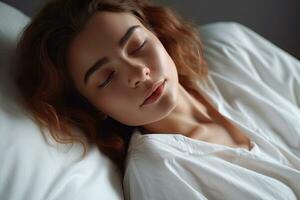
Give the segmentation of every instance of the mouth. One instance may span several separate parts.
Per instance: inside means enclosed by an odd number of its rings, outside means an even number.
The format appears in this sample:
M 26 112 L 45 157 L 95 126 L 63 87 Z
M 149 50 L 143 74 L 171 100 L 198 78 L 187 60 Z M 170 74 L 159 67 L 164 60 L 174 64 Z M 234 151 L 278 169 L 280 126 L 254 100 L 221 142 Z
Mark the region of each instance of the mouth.
M 153 103 L 157 101 L 162 95 L 163 94 L 166 81 L 167 80 L 163 80 L 161 81 L 157 84 L 155 84 L 147 94 L 145 99 L 141 106 L 145 106 L 145 105 Z

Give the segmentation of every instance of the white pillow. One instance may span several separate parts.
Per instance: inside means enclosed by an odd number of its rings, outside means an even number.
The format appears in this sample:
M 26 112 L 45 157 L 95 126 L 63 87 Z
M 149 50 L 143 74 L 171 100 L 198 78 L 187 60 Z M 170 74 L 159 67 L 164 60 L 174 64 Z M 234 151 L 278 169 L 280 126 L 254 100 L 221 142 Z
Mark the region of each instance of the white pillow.
M 246 73 L 251 75 L 255 82 L 269 88 L 283 98 L 293 104 L 296 108 L 300 108 L 300 61 L 249 28 L 241 24 L 234 22 L 217 22 L 201 26 L 199 30 L 204 47 L 204 54 L 209 66 L 209 71 L 223 74 L 227 74 L 229 79 L 234 80 L 239 76 L 239 77 L 245 85 L 249 84 L 245 78 L 241 76 L 239 71 L 242 70 Z
M 16 44 L 18 37 L 26 24 L 29 22 L 29 18 L 14 8 L 0 1 L 0 139 L 0 199 L 11 200 L 23 200 L 62 199 L 67 200 L 82 199 L 97 200 L 101 199 L 114 200 L 123 199 L 122 184 L 122 178 L 117 172 L 116 166 L 94 146 L 88 152 L 85 158 L 81 160 L 82 150 L 82 146 L 78 144 L 72 145 L 57 144 L 54 140 L 50 140 L 50 146 L 46 141 L 36 124 L 27 116 L 25 111 L 18 103 L 19 95 L 12 80 L 13 71 L 9 64 L 10 59 Z

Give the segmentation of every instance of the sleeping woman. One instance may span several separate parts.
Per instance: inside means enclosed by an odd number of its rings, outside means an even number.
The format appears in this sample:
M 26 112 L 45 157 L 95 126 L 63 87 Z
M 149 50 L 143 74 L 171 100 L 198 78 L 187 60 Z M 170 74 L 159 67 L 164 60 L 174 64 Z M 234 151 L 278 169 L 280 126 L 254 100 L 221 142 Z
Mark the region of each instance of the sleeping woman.
M 278 88 L 268 87 L 267 82 L 250 73 L 261 65 L 256 57 L 260 52 L 249 53 L 250 64 L 245 62 L 243 69 L 237 67 L 238 51 L 228 42 L 228 50 L 211 52 L 221 63 L 220 67 L 213 66 L 204 55 L 205 47 L 199 37 L 199 32 L 193 23 L 183 19 L 170 9 L 144 0 L 52 0 L 35 16 L 25 30 L 18 45 L 18 86 L 24 98 L 25 105 L 42 128 L 48 128 L 54 139 L 60 143 L 81 142 L 87 150 L 90 144 L 95 144 L 117 165 L 124 176 L 123 186 L 126 199 L 138 200 L 147 199 L 163 200 L 230 199 L 258 199 L 295 200 L 300 198 L 300 116 L 299 103 L 279 95 Z M 250 30 L 240 25 L 230 24 L 242 37 L 255 38 L 263 44 L 271 45 Z M 224 59 L 221 54 L 230 54 L 233 50 L 236 57 Z M 244 40 L 239 45 L 259 47 Z M 277 48 L 274 52 L 279 56 L 284 53 Z

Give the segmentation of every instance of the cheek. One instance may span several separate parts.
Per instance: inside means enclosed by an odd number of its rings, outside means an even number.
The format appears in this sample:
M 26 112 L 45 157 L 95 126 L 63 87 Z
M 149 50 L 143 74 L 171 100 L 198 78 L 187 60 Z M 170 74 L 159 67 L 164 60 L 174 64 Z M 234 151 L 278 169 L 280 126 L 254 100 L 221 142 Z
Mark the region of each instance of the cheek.
M 157 63 L 157 65 L 161 66 L 161 73 L 167 76 L 169 77 L 167 78 L 172 78 L 172 77 L 176 79 L 177 75 L 177 69 L 173 60 L 168 53 L 164 47 L 159 41 L 155 46 L 155 52 L 156 52 L 153 58 Z
M 158 38 L 154 37 L 153 40 L 153 47 L 155 50 L 156 53 L 157 51 L 157 58 L 163 59 L 165 61 L 170 62 L 170 60 L 172 60 L 170 56 L 167 51 L 159 39 L 158 41 Z
M 114 117 L 120 114 L 120 113 L 124 113 L 125 110 L 129 110 L 134 111 L 136 106 L 137 106 L 135 102 L 136 102 L 137 97 L 130 97 L 129 93 L 130 92 L 125 90 L 127 89 L 121 88 L 119 84 L 115 84 L 108 88 L 107 87 L 108 91 L 107 92 L 103 92 L 102 94 L 95 98 L 94 104 L 98 109 L 112 117 Z
M 99 110 L 100 110 L 108 115 L 115 120 L 127 125 L 131 125 L 136 122 L 137 118 L 135 117 L 140 115 L 138 108 L 135 104 L 133 100 L 130 100 L 130 98 L 118 97 L 114 97 L 116 98 L 111 97 L 111 98 L 105 100 L 105 99 L 100 103 L 98 105 Z

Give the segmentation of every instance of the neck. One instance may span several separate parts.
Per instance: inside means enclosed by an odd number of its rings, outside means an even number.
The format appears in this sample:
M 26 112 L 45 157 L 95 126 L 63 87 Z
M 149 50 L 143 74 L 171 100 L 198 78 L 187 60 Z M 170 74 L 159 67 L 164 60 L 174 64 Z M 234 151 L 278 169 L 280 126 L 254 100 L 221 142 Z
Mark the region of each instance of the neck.
M 207 111 L 206 106 L 196 99 L 189 93 L 179 84 L 178 99 L 176 107 L 172 111 L 168 116 L 158 121 L 145 125 L 141 128 L 143 133 L 160 133 L 158 132 L 167 133 L 177 133 L 185 135 L 188 135 L 203 124 L 206 123 L 211 122 L 212 120 Z

